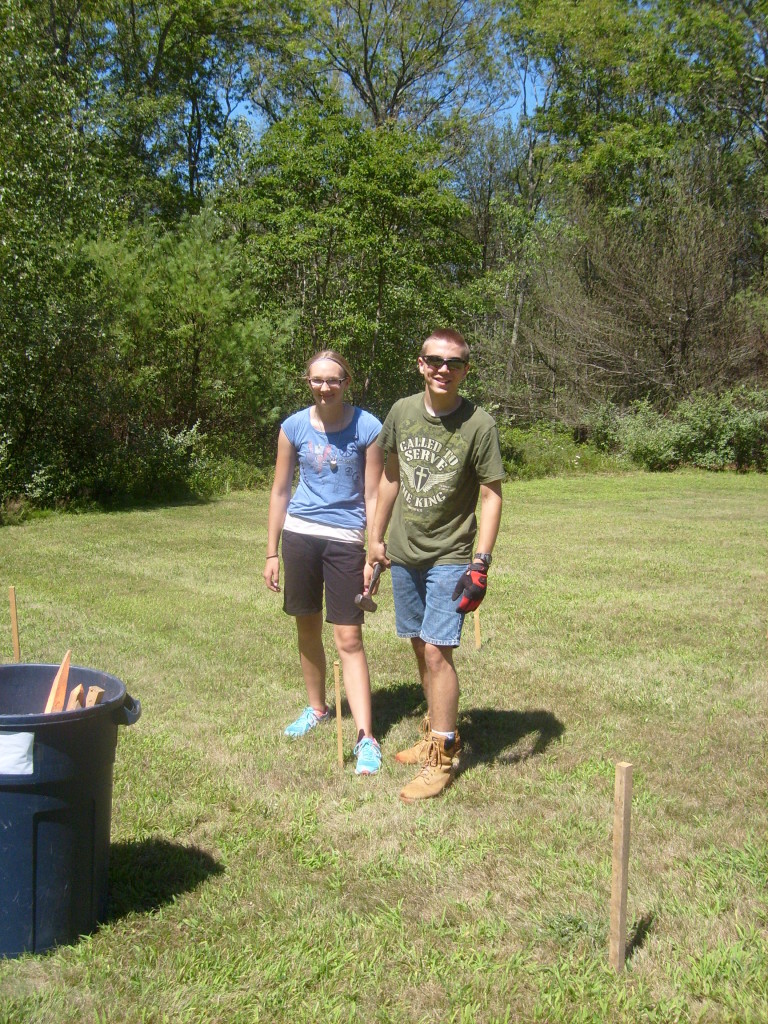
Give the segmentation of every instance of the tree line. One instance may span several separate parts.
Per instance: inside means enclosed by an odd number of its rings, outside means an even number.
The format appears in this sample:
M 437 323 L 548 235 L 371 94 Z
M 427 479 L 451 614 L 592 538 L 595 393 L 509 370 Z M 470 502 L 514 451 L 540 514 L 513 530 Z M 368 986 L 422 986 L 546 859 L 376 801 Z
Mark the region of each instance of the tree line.
M 341 349 L 356 369 L 355 399 L 377 413 L 418 384 L 414 359 L 424 335 L 437 324 L 457 325 L 473 344 L 472 392 L 506 425 L 550 421 L 581 428 L 609 409 L 672 409 L 692 396 L 766 385 L 766 280 L 768 149 L 766 0 L 345 0 L 0 0 L 4 30 L 0 42 L 0 501 L 22 499 L 43 505 L 75 499 L 112 500 L 245 480 L 271 463 L 279 419 L 307 399 L 300 379 L 306 357 L 321 346 Z

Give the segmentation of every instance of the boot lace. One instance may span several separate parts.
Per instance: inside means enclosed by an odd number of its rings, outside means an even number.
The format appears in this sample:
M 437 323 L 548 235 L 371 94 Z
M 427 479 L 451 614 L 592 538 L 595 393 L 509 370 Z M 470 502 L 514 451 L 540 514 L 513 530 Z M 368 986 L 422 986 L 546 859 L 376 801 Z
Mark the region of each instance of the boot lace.
M 434 739 L 430 739 L 425 761 L 422 765 L 421 770 L 419 774 L 423 776 L 428 775 L 435 768 L 440 766 L 441 762 L 439 747 L 438 743 Z

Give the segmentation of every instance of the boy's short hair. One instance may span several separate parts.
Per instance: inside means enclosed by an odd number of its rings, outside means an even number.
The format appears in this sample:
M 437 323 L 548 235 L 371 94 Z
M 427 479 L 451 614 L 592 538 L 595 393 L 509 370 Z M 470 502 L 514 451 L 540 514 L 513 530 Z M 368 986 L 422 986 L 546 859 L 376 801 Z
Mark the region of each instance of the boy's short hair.
M 424 357 L 427 345 L 431 341 L 447 341 L 459 345 L 463 350 L 464 359 L 470 360 L 470 349 L 464 337 L 456 330 L 449 328 L 438 328 L 431 333 L 429 337 L 425 340 L 421 348 L 420 356 Z

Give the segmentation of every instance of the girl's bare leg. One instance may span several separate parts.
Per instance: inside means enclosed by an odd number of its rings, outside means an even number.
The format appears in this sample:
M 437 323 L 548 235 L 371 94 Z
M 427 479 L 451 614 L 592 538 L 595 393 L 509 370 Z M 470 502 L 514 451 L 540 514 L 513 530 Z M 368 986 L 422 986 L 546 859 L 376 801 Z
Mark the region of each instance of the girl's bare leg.
M 302 671 L 306 687 L 309 706 L 319 712 L 324 711 L 326 706 L 325 682 L 326 678 L 326 659 L 322 639 L 323 618 L 321 613 L 296 617 L 299 653 Z
M 344 686 L 351 711 L 357 728 L 358 740 L 365 736 L 372 736 L 371 694 L 369 672 L 362 639 L 362 626 L 336 624 L 334 628 L 334 639 L 342 666 Z

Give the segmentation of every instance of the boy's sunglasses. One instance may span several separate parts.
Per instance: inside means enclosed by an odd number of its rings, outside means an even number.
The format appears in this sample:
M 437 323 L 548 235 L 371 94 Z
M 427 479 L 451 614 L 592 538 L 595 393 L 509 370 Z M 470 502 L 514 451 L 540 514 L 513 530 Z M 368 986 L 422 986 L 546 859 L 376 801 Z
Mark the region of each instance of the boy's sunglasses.
M 444 365 L 451 371 L 455 371 L 460 369 L 467 365 L 468 360 L 460 358 L 445 358 L 435 355 L 427 355 L 420 358 L 431 368 L 438 371 Z

